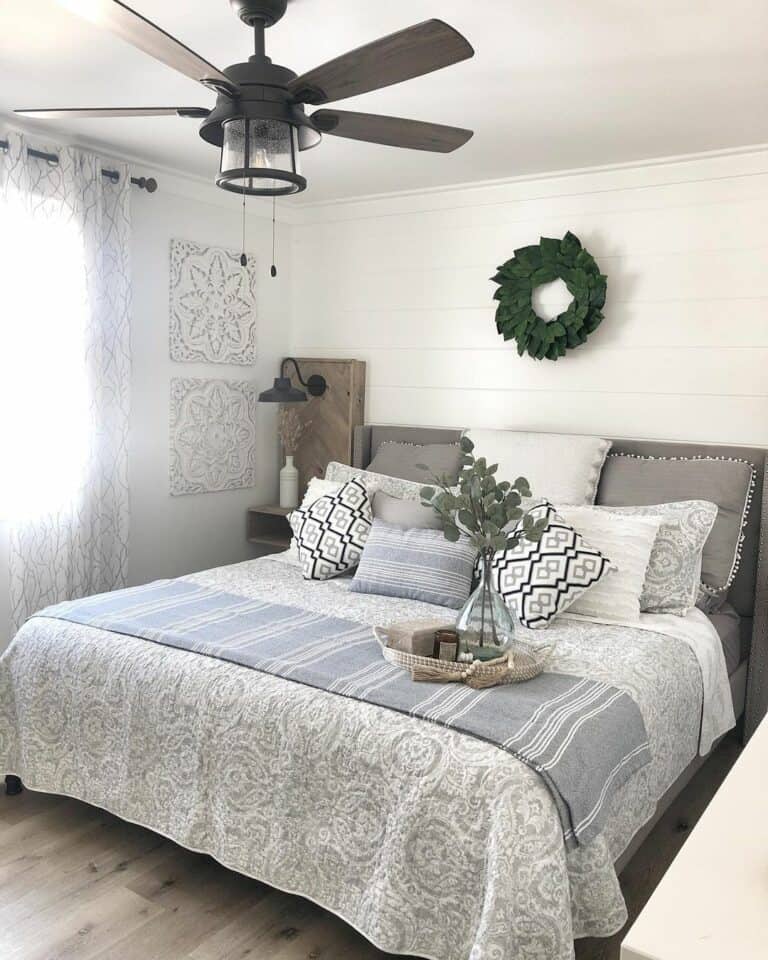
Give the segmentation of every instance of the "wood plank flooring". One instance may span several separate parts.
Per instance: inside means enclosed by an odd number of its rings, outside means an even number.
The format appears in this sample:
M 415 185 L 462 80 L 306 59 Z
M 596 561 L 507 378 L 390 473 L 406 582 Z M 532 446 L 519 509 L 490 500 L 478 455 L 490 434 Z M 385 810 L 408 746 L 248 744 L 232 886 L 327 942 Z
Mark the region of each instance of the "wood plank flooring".
M 123 822 L 109 814 L 73 800 L 26 791 L 17 797 L 0 796 L 0 956 L 5 960 L 381 960 L 386 957 L 342 921 L 300 897 L 291 896 L 226 870 L 208 857 L 189 852 L 143 828 Z M 632 919 L 640 910 L 741 750 L 735 739 L 726 739 L 665 815 L 626 871 L 622 882 Z M 578 941 L 577 960 L 617 960 L 622 933 L 608 940 Z

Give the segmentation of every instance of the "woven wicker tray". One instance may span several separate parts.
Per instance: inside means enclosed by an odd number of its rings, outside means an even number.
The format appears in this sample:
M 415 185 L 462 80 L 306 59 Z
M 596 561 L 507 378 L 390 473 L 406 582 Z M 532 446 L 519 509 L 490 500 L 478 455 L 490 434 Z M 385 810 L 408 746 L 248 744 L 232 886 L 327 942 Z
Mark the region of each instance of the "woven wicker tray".
M 509 651 L 502 657 L 488 661 L 475 661 L 471 663 L 445 661 L 415 655 L 388 647 L 388 636 L 385 628 L 374 627 L 374 632 L 380 644 L 383 657 L 389 662 L 407 669 L 415 681 L 446 682 L 462 682 L 474 688 L 482 688 L 502 684 L 517 683 L 532 679 L 542 673 L 554 648 L 552 644 L 538 647 L 519 641 L 513 641 Z

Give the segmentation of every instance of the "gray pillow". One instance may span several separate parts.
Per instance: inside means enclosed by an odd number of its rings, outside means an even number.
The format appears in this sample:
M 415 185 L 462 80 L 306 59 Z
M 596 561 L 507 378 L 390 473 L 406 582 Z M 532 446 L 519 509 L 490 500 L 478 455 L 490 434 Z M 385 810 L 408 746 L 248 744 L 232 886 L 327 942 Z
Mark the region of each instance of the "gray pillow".
M 441 530 L 441 521 L 433 508 L 424 506 L 416 501 L 397 498 L 379 489 L 374 495 L 372 505 L 374 518 L 406 528 L 413 528 Z
M 716 504 L 705 501 L 694 500 L 682 502 L 643 506 L 602 507 L 605 511 L 628 515 L 658 517 L 662 522 L 652 548 L 640 599 L 641 612 L 685 616 L 696 603 L 700 585 L 703 547 L 711 532 L 718 513 Z
M 755 469 L 751 463 L 737 459 L 685 458 L 662 459 L 625 454 L 611 454 L 606 460 L 598 491 L 597 503 L 604 506 L 649 505 L 690 500 L 692 496 L 717 504 L 718 514 L 703 551 L 701 580 L 707 593 L 723 595 L 733 581 L 738 565 L 742 536 L 754 483 Z
M 463 535 L 457 543 L 448 542 L 441 531 L 424 529 L 407 529 L 375 519 L 350 588 L 354 592 L 382 595 L 416 600 L 456 609 L 463 606 L 470 593 L 476 550 Z
M 408 480 L 427 483 L 432 473 L 440 477 L 446 476 L 450 486 L 456 482 L 460 466 L 461 451 L 458 444 L 429 444 L 421 445 L 391 441 L 385 441 L 379 446 L 373 459 L 368 467 L 370 471 Z M 418 468 L 419 463 L 425 465 L 430 469 L 426 471 Z

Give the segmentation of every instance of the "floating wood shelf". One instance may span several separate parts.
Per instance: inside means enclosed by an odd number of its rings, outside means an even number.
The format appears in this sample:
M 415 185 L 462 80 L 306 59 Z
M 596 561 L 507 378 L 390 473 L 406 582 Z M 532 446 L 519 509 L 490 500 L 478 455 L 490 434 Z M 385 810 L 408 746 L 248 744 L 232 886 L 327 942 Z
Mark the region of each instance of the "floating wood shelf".
M 285 508 L 275 505 L 263 505 L 247 508 L 247 538 L 249 542 L 262 547 L 274 548 L 273 552 L 286 549 L 290 543 L 292 532 L 287 517 L 292 508 Z

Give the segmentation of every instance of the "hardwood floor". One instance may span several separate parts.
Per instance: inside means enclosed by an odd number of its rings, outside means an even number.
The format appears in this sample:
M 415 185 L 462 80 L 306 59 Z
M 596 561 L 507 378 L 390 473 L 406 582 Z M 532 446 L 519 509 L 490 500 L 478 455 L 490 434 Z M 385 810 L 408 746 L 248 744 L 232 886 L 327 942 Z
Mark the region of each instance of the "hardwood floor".
M 585 939 L 576 942 L 576 960 L 618 960 L 621 942 L 628 928 L 642 909 L 700 817 L 741 752 L 741 743 L 734 737 L 728 735 L 687 786 L 667 810 L 638 852 L 630 862 L 622 875 L 622 887 L 629 914 L 629 920 L 624 930 L 607 939 Z
M 287 895 L 224 869 L 208 857 L 189 852 L 147 830 L 123 822 L 105 812 L 73 800 L 26 791 L 17 797 L 0 796 L 0 956 L 5 960 L 283 960 L 374 960 L 386 957 L 342 921 L 301 898 Z M 740 748 L 734 739 L 726 739 L 665 815 L 627 869 L 623 884 L 632 918 L 647 899 L 736 758 Z M 622 933 L 608 940 L 578 941 L 577 960 L 617 960 Z

